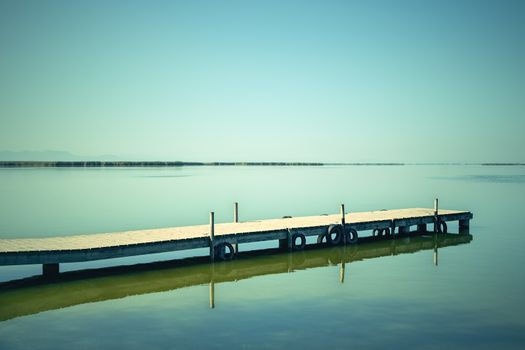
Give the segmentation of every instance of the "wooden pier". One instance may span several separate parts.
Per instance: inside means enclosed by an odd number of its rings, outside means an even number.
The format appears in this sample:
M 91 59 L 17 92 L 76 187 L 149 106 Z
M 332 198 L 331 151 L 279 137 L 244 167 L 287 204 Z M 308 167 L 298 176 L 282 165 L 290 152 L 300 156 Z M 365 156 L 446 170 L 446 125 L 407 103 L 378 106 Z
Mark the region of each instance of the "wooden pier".
M 474 216 L 469 211 L 438 210 L 436 200 L 434 209 L 419 208 L 345 213 L 343 204 L 341 214 L 300 217 L 287 217 L 276 219 L 242 222 L 238 222 L 238 208 L 236 203 L 234 213 L 234 222 L 215 224 L 214 213 L 210 213 L 210 224 L 201 225 L 121 232 L 46 238 L 24 239 L 0 239 L 0 265 L 43 264 L 43 275 L 55 275 L 59 273 L 59 263 L 79 262 L 209 247 L 211 260 L 218 259 L 232 259 L 238 250 L 238 244 L 278 240 L 280 249 L 299 250 L 304 248 L 308 236 L 316 236 L 318 244 L 326 241 L 326 245 L 353 244 L 358 242 L 358 231 L 372 230 L 376 235 L 390 235 L 395 238 L 396 233 L 409 233 L 414 226 L 418 232 L 427 232 L 427 224 L 431 226 L 430 232 L 447 232 L 446 222 L 459 221 L 459 233 L 468 233 L 470 220 Z

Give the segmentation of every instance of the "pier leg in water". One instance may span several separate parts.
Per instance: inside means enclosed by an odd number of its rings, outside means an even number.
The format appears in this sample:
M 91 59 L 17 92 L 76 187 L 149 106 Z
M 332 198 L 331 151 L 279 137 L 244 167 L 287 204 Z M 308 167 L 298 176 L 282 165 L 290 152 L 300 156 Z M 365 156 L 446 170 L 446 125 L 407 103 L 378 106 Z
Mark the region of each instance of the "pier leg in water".
M 211 262 L 214 262 L 215 255 L 214 238 L 214 212 L 210 212 L 210 258 Z
M 44 277 L 55 277 L 59 275 L 59 264 L 57 263 L 52 263 L 50 264 L 43 264 L 42 268 L 42 272 Z
M 238 223 L 238 202 L 235 202 L 234 205 L 234 223 Z M 239 248 L 238 243 L 235 243 L 234 246 L 234 252 L 236 255 L 239 251 Z
M 287 237 L 285 238 L 279 239 L 279 249 L 283 251 L 288 250 L 292 250 L 292 241 L 291 243 L 292 236 L 290 231 L 288 228 L 287 233 Z
M 341 204 L 340 210 L 341 214 L 341 218 L 342 234 L 342 242 L 345 246 L 346 244 L 346 235 L 345 216 L 345 211 L 344 204 Z
M 417 226 L 417 230 L 419 233 L 423 233 L 427 232 L 427 225 L 425 224 L 418 224 Z
M 470 220 L 459 220 L 459 233 L 462 234 L 468 234 L 469 232 L 469 226 Z
M 399 229 L 399 233 L 409 233 L 410 231 L 410 226 L 400 226 Z

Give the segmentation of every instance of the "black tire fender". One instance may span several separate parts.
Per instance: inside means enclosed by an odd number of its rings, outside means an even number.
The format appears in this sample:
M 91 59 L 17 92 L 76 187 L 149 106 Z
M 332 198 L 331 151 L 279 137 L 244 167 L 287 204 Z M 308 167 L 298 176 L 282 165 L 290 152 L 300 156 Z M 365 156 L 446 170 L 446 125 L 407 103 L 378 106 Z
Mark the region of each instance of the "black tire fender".
M 230 260 L 234 258 L 235 252 L 232 244 L 231 244 L 227 242 L 222 242 L 224 243 L 221 243 L 215 247 L 216 256 L 221 260 Z M 226 249 L 230 250 L 227 254 Z
M 337 245 L 341 243 L 342 241 L 342 226 L 340 225 L 333 224 L 331 225 L 330 225 L 327 231 L 326 238 L 327 243 L 330 245 Z M 334 233 L 336 237 L 332 238 L 332 236 Z
M 301 250 L 305 248 L 306 244 L 306 239 L 304 234 L 300 233 L 296 233 L 294 234 L 293 234 L 291 243 L 293 251 L 294 250 Z M 297 239 L 301 240 L 300 241 L 299 244 L 297 243 Z
M 358 232 L 354 229 L 349 229 L 346 233 L 346 242 L 350 244 L 354 244 L 358 242 Z

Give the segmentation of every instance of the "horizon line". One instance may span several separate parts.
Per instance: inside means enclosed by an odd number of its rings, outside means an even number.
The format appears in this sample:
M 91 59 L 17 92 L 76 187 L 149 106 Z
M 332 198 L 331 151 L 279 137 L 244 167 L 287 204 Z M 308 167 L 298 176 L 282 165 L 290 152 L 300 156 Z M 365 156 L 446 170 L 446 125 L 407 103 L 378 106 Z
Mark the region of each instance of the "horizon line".
M 440 165 L 463 166 L 470 166 L 474 165 L 483 166 L 525 166 L 524 162 L 293 162 L 271 161 L 242 161 L 227 162 L 220 161 L 208 162 L 170 161 L 11 161 L 0 161 L 0 168 L 33 167 L 166 167 L 189 166 L 394 166 L 417 165 Z

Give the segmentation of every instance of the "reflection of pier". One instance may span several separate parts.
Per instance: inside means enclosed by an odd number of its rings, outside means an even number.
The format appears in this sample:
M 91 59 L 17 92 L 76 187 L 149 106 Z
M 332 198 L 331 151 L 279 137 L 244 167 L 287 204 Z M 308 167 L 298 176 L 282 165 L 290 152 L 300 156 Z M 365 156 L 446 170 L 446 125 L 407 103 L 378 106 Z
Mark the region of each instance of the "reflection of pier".
M 236 281 L 263 275 L 286 273 L 293 271 L 328 266 L 340 265 L 339 280 L 344 283 L 345 271 L 353 261 L 410 253 L 426 250 L 434 250 L 434 262 L 437 263 L 437 249 L 445 247 L 469 243 L 473 237 L 468 234 L 438 234 L 425 236 L 414 236 L 402 235 L 395 239 L 372 238 L 358 245 L 332 247 L 319 249 L 315 248 L 291 253 L 277 253 L 276 249 L 261 251 L 240 253 L 238 259 L 226 262 L 209 264 L 206 258 L 196 258 L 160 263 L 62 273 L 58 279 L 51 282 L 45 278 L 39 277 L 4 283 L 0 284 L 0 320 L 5 320 L 20 316 L 87 303 L 122 298 L 128 296 L 159 292 L 198 285 L 210 284 L 210 308 L 215 307 L 215 289 L 217 283 Z

